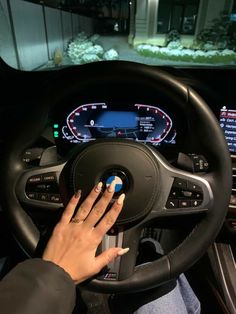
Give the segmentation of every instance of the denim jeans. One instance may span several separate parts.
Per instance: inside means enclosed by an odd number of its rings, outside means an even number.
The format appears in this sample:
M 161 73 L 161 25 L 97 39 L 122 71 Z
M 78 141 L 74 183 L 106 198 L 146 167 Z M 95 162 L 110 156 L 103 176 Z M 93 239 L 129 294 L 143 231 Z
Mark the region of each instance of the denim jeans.
M 175 288 L 171 291 L 165 295 L 155 300 L 140 307 L 134 314 L 170 314 L 168 313 L 175 314 L 201 314 L 201 306 L 199 301 L 188 282 L 184 274 L 181 274 L 177 280 L 177 284 Z

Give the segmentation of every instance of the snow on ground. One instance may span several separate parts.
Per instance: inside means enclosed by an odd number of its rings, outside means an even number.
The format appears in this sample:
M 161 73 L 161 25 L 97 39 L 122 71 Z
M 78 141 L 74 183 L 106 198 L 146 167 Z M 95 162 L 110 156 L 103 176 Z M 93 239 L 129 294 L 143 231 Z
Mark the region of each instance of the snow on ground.
M 184 66 L 210 66 L 223 65 L 225 64 L 206 63 L 190 62 L 175 60 L 169 60 L 156 57 L 142 55 L 132 46 L 128 44 L 127 36 L 117 34 L 111 35 L 98 35 L 96 34 L 89 38 L 88 39 L 84 33 L 80 33 L 74 41 L 69 44 L 67 52 L 64 56 L 62 63 L 60 65 L 64 66 L 68 65 L 79 64 L 104 60 L 124 60 L 151 65 Z M 150 51 L 155 53 L 155 51 L 162 52 L 166 54 L 172 53 L 176 56 L 186 53 L 190 56 L 204 56 L 205 52 L 201 51 L 194 51 L 190 49 L 170 49 L 166 47 L 161 48 L 148 45 L 140 45 L 138 49 Z M 45 66 L 48 68 L 55 66 L 52 61 Z M 209 51 L 208 55 L 220 53 L 216 51 L 215 52 Z M 225 53 L 233 53 L 230 51 L 225 51 Z
M 132 46 L 128 44 L 127 36 L 121 36 L 117 35 L 113 36 L 108 35 L 110 36 L 100 36 L 98 40 L 97 39 L 97 43 L 104 47 L 105 50 L 112 48 L 113 48 L 118 52 L 119 56 L 119 60 L 131 61 L 150 65 L 189 65 L 189 62 L 182 62 L 165 60 L 151 57 L 146 57 L 139 54 Z
M 187 49 L 180 45 L 176 46 L 176 42 L 172 41 L 167 47 L 160 47 L 147 44 L 141 44 L 136 47 L 137 51 L 145 56 L 150 56 L 154 58 L 162 58 L 166 60 L 178 60 L 178 61 L 187 59 L 189 63 L 199 63 L 203 64 L 210 63 L 214 65 L 219 65 L 220 63 L 225 64 L 236 64 L 236 53 L 232 50 L 229 49 L 219 50 L 214 49 L 206 51 L 202 50 Z

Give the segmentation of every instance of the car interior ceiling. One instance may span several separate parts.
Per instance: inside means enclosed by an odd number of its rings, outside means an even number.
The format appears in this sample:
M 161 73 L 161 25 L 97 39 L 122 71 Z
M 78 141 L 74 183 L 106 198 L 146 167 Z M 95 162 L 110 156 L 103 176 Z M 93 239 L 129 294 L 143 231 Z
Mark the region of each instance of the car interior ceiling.
M 120 117 L 126 119 L 129 114 L 137 114 L 137 110 L 152 110 L 152 104 L 165 121 L 162 136 L 166 132 L 166 146 L 152 145 L 171 165 L 194 174 L 205 174 L 211 166 L 200 150 L 196 152 L 194 144 L 202 140 L 196 137 L 195 131 L 182 113 L 167 102 L 161 111 L 157 102 L 165 103 L 165 97 L 161 95 L 146 94 L 130 82 L 130 88 L 124 83 L 111 88 L 98 85 L 79 94 L 74 95 L 67 90 L 63 90 L 69 81 L 80 85 L 85 84 L 81 77 L 82 65 L 59 66 L 52 70 L 26 71 L 13 68 L 0 58 L 1 101 L 0 106 L 0 164 L 8 158 L 7 153 L 18 139 L 18 135 L 32 117 L 31 123 L 40 126 L 34 142 L 30 141 L 23 150 L 21 165 L 27 170 L 47 166 L 62 161 L 65 156 L 73 156 L 74 150 L 81 142 L 72 142 L 77 136 L 74 130 L 73 119 L 78 119 L 79 113 L 78 108 L 86 107 L 87 113 L 92 105 L 99 109 L 96 115 L 89 115 L 90 127 L 94 126 L 94 120 L 98 119 L 107 125 L 106 136 L 108 140 L 114 135 L 108 122 L 114 118 L 113 113 L 119 114 L 118 107 L 121 103 L 122 111 Z M 208 106 L 223 130 L 224 135 L 231 134 L 228 139 L 232 168 L 232 191 L 225 220 L 214 242 L 197 262 L 187 269 L 185 274 L 201 303 L 203 314 L 213 313 L 226 314 L 236 313 L 236 168 L 236 108 L 235 91 L 236 69 L 232 66 L 218 67 L 194 66 L 148 65 L 157 73 L 162 71 L 172 76 L 178 81 L 188 86 L 198 93 Z M 161 249 L 158 253 L 152 242 L 141 241 L 145 239 L 152 239 L 159 243 L 165 255 L 171 252 L 187 238 L 204 214 L 195 218 L 190 215 L 186 217 L 177 216 L 174 224 L 166 219 L 156 219 L 146 225 L 142 229 L 135 266 L 157 260 L 163 255 Z M 35 183 L 30 182 L 31 176 L 24 186 L 24 196 L 19 202 L 27 214 L 33 221 L 44 241 L 46 241 L 62 212 L 61 200 L 57 187 L 52 185 L 52 190 L 45 192 L 42 182 L 35 188 Z M 175 284 L 171 281 L 161 287 L 136 293 L 97 293 L 78 287 L 77 292 L 78 297 L 74 313 L 110 313 L 107 307 L 108 302 L 113 313 L 125 313 L 122 306 L 135 303 L 142 305 L 169 292 Z M 9 212 L 4 209 L 1 201 L 4 197 L 1 187 L 0 194 L 0 279 L 4 276 L 18 263 L 26 259 L 29 255 L 11 229 Z M 201 202 L 201 195 L 194 191 L 194 199 L 187 193 L 181 194 L 180 201 L 183 205 Z M 56 103 L 52 110 L 44 114 L 44 103 L 40 104 L 40 99 L 45 99 L 46 94 L 48 103 Z M 44 202 L 50 199 L 53 210 L 48 210 L 47 206 L 38 206 L 36 201 Z M 233 133 L 229 133 L 225 120 L 230 117 Z M 103 131 L 96 129 L 94 138 L 103 139 Z M 137 106 L 132 112 L 125 108 L 134 102 Z M 64 100 L 56 101 L 60 89 Z M 37 120 L 37 115 L 43 119 L 44 129 Z M 174 124 L 175 131 L 166 130 L 170 124 Z M 107 109 L 106 104 L 111 104 L 113 109 L 102 114 Z M 175 206 L 172 197 L 169 201 L 169 206 Z M 40 247 L 35 256 L 39 256 L 44 244 Z M 109 68 L 106 61 L 100 63 Z M 111 61 L 111 70 L 114 63 L 120 61 Z M 118 132 L 122 132 L 121 126 Z

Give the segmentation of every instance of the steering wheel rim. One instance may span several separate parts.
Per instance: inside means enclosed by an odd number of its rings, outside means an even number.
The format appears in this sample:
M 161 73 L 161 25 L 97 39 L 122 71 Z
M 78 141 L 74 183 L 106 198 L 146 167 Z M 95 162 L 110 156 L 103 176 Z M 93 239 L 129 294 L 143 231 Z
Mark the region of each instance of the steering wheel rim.
M 163 93 L 185 112 L 198 135 L 201 139 L 202 151 L 206 156 L 211 166 L 211 171 L 204 177 L 210 185 L 213 196 L 213 203 L 203 219 L 197 224 L 185 240 L 176 248 L 167 255 L 149 265 L 142 265 L 136 268 L 132 276 L 120 281 L 104 281 L 97 279 L 91 280 L 88 285 L 90 289 L 102 292 L 112 292 L 139 291 L 152 288 L 170 280 L 186 270 L 201 257 L 214 240 L 222 225 L 227 212 L 232 183 L 230 156 L 226 142 L 217 120 L 203 99 L 194 91 L 166 72 L 147 66 L 130 62 L 103 62 L 95 64 L 87 64 L 75 69 L 67 69 L 67 75 L 71 75 L 71 79 L 66 82 L 66 87 L 58 86 L 54 93 L 48 90 L 41 96 L 38 103 L 41 107 L 40 111 L 32 116 L 30 121 L 25 117 L 27 121 L 17 137 L 11 143 L 5 151 L 2 167 L 1 183 L 3 190 L 1 195 L 3 207 L 12 227 L 13 233 L 22 248 L 29 256 L 33 255 L 39 240 L 39 231 L 22 207 L 17 196 L 17 183 L 25 171 L 21 158 L 23 152 L 35 139 L 40 133 L 44 126 L 48 111 L 64 98 L 73 93 L 80 91 L 88 90 L 88 86 L 95 86 L 97 82 L 103 87 L 112 82 L 114 88 L 123 81 L 147 88 L 155 93 Z M 73 76 L 74 70 L 78 77 Z M 36 105 L 33 110 L 38 110 Z

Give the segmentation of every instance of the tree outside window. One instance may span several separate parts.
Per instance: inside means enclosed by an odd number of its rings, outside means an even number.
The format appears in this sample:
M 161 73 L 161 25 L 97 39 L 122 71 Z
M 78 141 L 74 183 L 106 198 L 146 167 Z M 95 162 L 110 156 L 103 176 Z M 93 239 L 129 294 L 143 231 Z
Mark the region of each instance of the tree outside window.
M 177 30 L 181 34 L 194 35 L 197 17 L 199 5 L 199 0 L 159 0 L 158 12 L 157 33 L 163 33 L 161 34 L 167 33 L 172 30 Z

